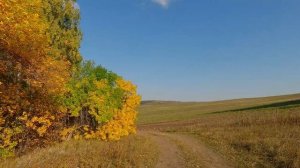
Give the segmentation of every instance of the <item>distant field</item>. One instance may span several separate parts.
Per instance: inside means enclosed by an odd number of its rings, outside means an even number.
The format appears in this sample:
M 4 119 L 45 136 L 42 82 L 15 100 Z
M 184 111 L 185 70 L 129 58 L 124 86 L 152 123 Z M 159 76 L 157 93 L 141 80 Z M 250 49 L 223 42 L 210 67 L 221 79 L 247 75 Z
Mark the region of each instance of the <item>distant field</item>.
M 139 111 L 140 111 L 138 119 L 138 124 L 145 124 L 161 122 L 172 121 L 176 121 L 192 119 L 197 118 L 204 114 L 221 112 L 233 110 L 238 110 L 252 108 L 262 108 L 266 105 L 271 106 L 281 106 L 292 105 L 296 106 L 300 104 L 300 94 L 294 94 L 292 95 L 277 96 L 269 97 L 255 98 L 241 99 L 221 101 L 211 102 L 175 102 L 167 101 L 169 102 L 159 101 L 149 101 L 143 102 L 141 106 Z M 282 103 L 288 103 L 286 104 L 280 104 Z

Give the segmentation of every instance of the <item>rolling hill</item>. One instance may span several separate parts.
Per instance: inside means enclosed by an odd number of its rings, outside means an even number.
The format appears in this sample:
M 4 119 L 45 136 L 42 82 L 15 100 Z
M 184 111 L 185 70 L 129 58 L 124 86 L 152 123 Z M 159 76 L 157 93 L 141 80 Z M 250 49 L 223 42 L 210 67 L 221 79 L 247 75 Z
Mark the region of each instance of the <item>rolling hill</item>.
M 296 105 L 300 104 L 300 94 L 293 94 L 291 95 L 285 95 L 268 97 L 254 98 L 249 98 L 229 100 L 210 102 L 188 102 L 166 101 L 143 101 L 141 106 L 139 110 L 138 124 L 145 124 L 162 122 L 183 120 L 194 119 L 206 114 L 221 112 L 238 110 L 256 108 L 262 108 L 266 106 L 277 106 Z

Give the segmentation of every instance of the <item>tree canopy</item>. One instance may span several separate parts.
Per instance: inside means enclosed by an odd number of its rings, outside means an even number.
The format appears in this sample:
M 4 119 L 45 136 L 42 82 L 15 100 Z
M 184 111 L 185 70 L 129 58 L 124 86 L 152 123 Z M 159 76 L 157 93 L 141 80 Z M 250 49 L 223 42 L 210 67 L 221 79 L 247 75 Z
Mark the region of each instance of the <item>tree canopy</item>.
M 136 109 L 140 102 L 140 96 L 137 95 L 136 86 L 116 74 L 96 65 L 91 61 L 84 61 L 79 51 L 82 34 L 79 27 L 80 19 L 80 11 L 75 6 L 73 0 L 33 0 L 27 1 L 17 0 L 0 1 L 0 156 L 6 157 L 25 152 L 34 147 L 41 147 L 54 142 L 71 138 L 80 139 L 84 138 L 89 139 L 93 138 L 104 140 L 118 140 L 122 137 L 135 132 Z

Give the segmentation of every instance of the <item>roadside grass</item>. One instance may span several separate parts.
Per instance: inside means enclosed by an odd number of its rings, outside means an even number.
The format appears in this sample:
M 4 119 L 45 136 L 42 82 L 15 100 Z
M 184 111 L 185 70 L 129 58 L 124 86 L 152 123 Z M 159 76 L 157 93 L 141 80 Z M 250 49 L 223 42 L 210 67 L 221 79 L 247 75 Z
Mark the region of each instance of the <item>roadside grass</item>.
M 188 125 L 175 125 L 171 128 L 166 127 L 161 130 L 172 132 L 182 132 L 191 134 L 203 142 L 204 142 L 236 164 L 236 167 L 254 167 L 291 168 L 300 168 L 300 107 L 291 107 L 287 108 L 279 107 L 271 107 L 269 108 L 265 108 L 253 110 L 247 110 L 204 115 Z
M 157 161 L 158 151 L 157 147 L 149 140 L 141 136 L 131 136 L 127 138 L 123 138 L 121 141 L 115 142 L 103 142 L 95 140 L 70 141 L 55 145 L 54 146 L 42 149 L 38 149 L 26 155 L 17 158 L 13 158 L 5 160 L 0 160 L 0 168 L 5 168 L 72 168 L 76 167 L 81 168 L 89 167 L 110 168 L 119 168 L 146 167 L 154 167 Z
M 140 108 L 140 113 L 138 117 L 138 124 L 148 124 L 161 122 L 176 121 L 188 120 L 201 117 L 203 114 L 207 114 L 216 112 L 220 113 L 225 112 L 232 110 L 243 109 L 247 110 L 247 108 L 261 108 L 268 107 L 268 105 L 275 106 L 286 106 L 285 102 L 289 102 L 292 106 L 299 106 L 300 102 L 300 94 L 292 94 L 294 95 L 275 96 L 271 97 L 255 98 L 242 99 L 230 100 L 211 102 L 177 102 L 165 101 L 167 102 L 161 101 L 148 101 L 144 102 Z

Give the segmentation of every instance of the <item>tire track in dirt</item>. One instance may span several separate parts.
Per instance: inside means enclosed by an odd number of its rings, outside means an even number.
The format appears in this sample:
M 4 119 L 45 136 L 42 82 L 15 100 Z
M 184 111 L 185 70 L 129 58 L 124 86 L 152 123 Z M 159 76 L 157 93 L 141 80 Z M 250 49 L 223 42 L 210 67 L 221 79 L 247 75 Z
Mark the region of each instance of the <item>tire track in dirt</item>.
M 194 155 L 196 155 L 201 162 L 201 167 L 210 168 L 229 168 L 234 167 L 220 155 L 216 153 L 204 144 L 200 142 L 196 139 L 188 135 L 180 134 L 168 134 L 167 136 L 176 141 L 178 141 L 186 147 L 191 150 Z
M 138 133 L 154 141 L 157 145 L 160 153 L 158 161 L 156 168 L 184 168 L 184 161 L 180 154 L 181 152 L 176 144 L 169 138 L 159 133 L 155 132 L 145 132 L 143 131 Z
M 151 139 L 158 145 L 160 152 L 159 160 L 157 164 L 156 168 L 181 168 L 188 167 L 219 168 L 232 168 L 231 164 L 226 161 L 223 157 L 216 153 L 204 144 L 200 142 L 196 139 L 188 135 L 181 134 L 177 134 L 165 133 L 157 131 L 140 131 L 139 134 Z M 189 154 L 198 159 L 201 163 L 195 163 L 191 166 L 192 165 L 187 166 L 186 160 L 184 159 L 182 150 L 179 146 L 179 144 L 183 146 L 183 148 L 188 149 L 191 153 Z

